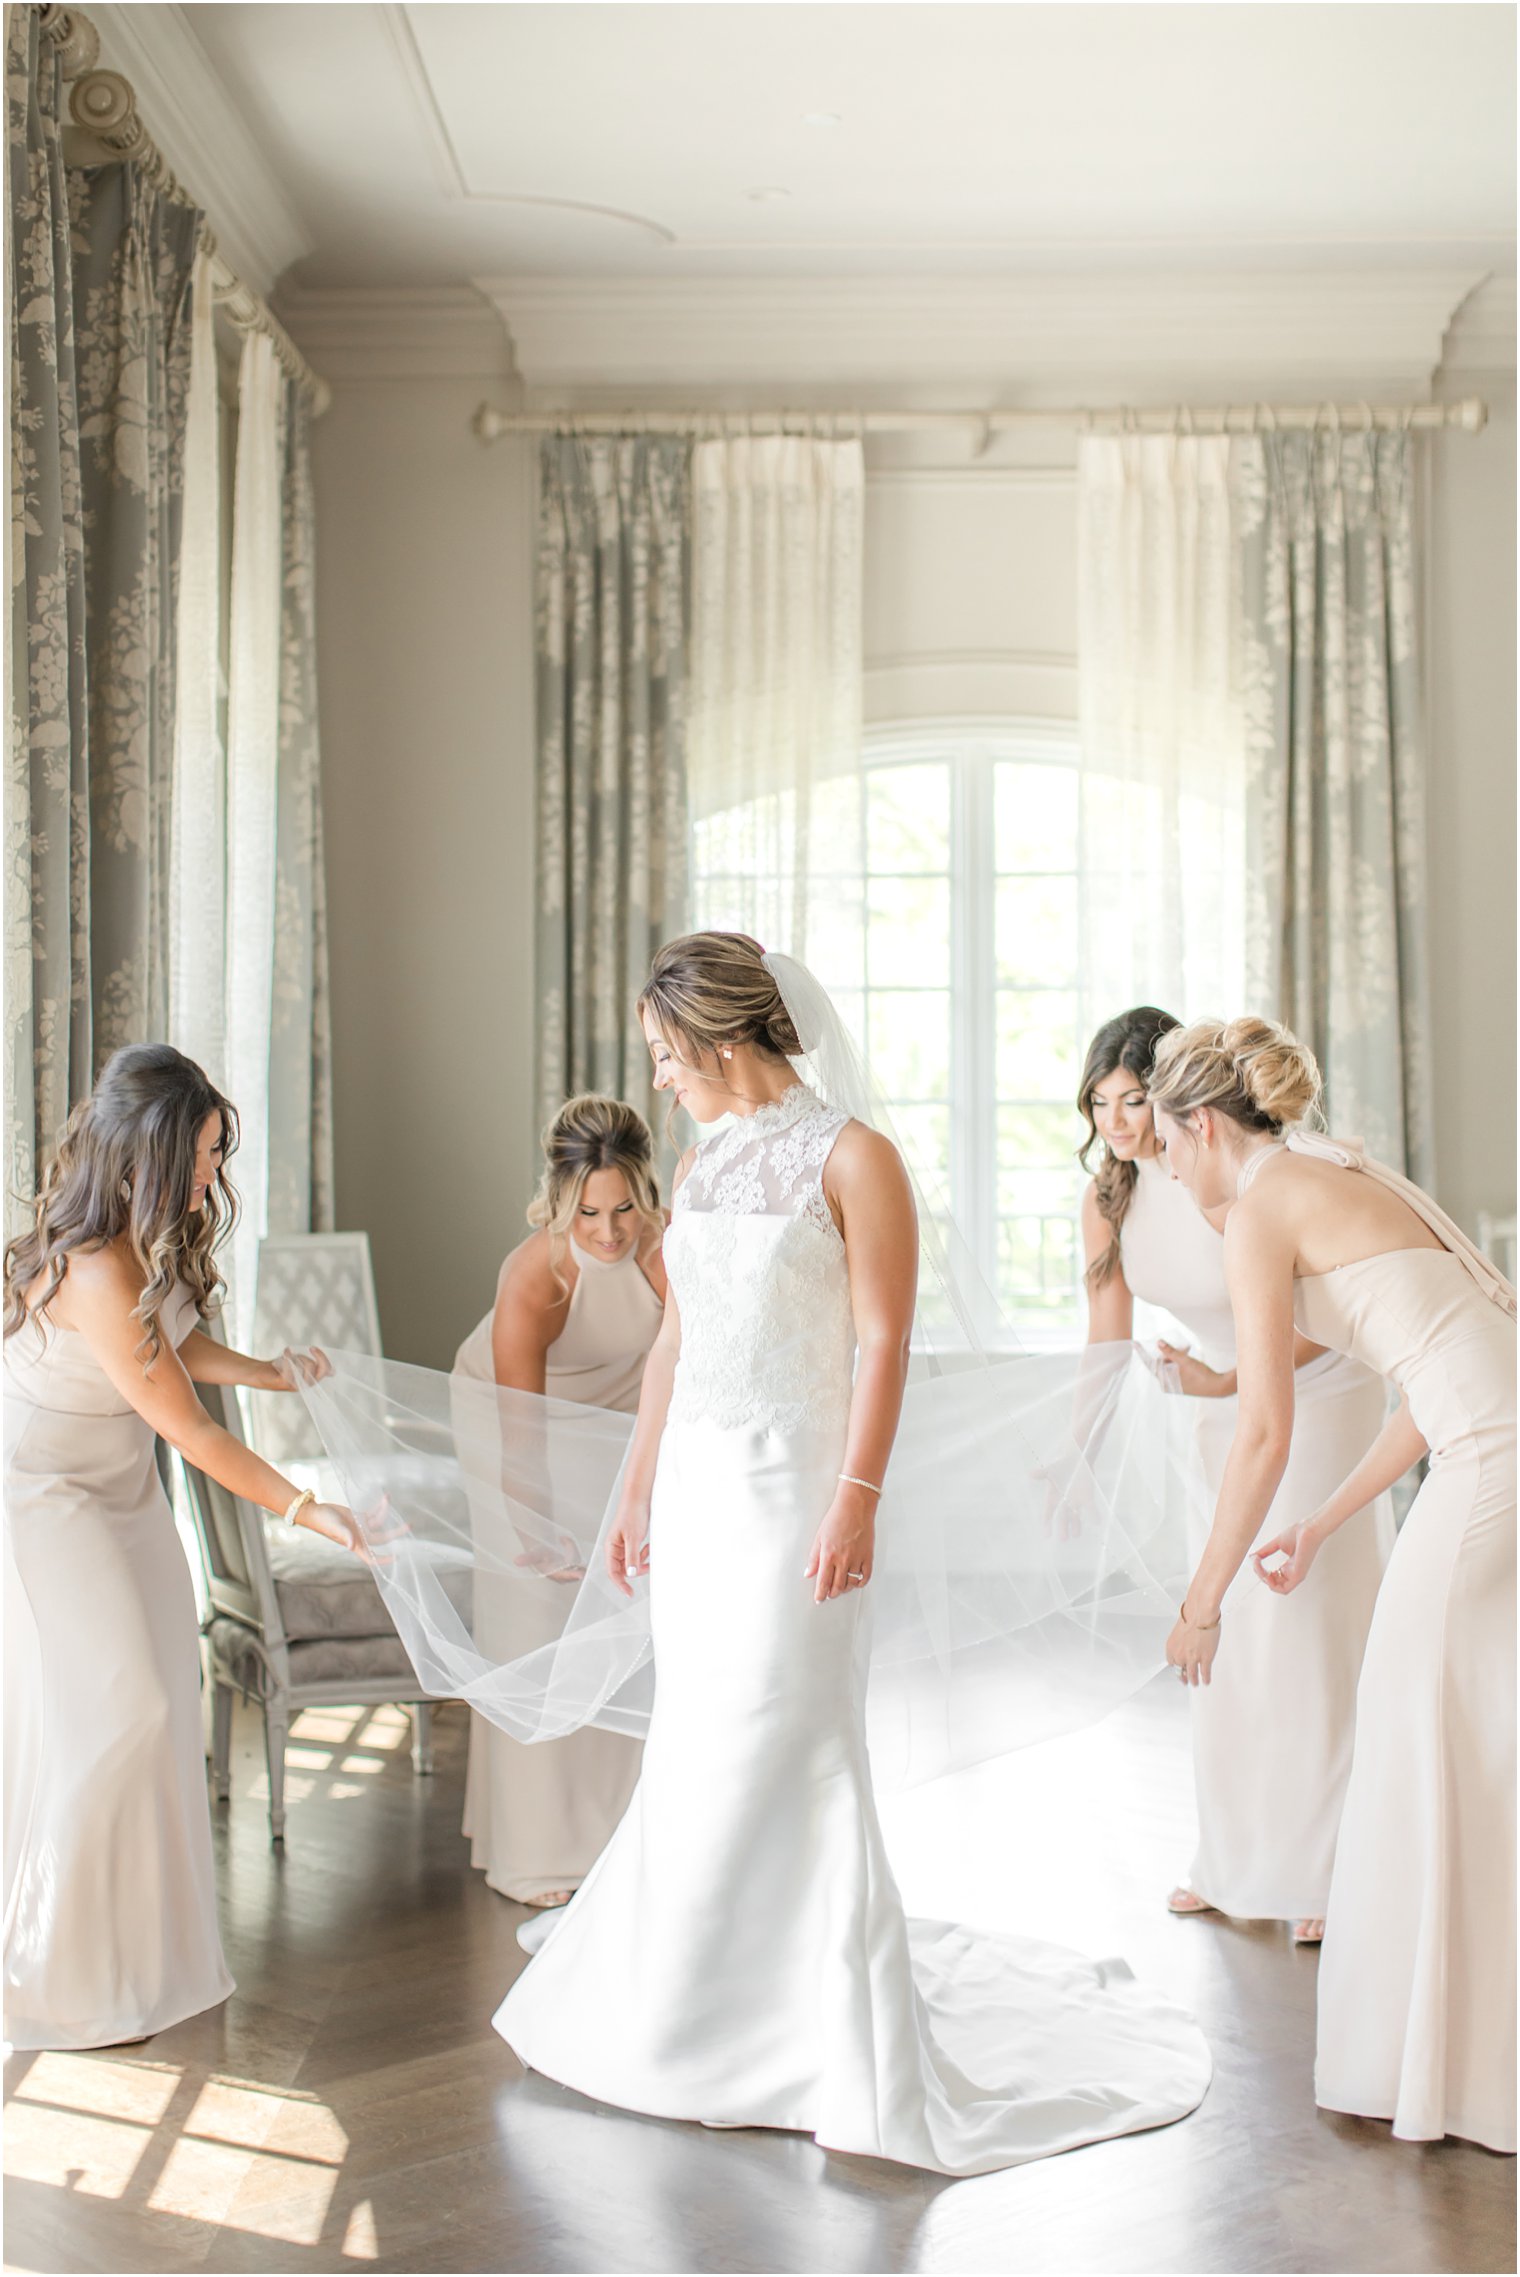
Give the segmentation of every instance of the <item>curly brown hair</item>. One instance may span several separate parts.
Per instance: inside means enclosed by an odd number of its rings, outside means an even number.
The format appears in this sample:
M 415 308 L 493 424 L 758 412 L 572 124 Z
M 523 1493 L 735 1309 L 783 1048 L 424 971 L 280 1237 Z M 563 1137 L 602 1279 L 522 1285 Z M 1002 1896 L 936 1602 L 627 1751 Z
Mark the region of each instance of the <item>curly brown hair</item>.
M 35 1225 L 8 1243 L 4 1253 L 4 1336 L 10 1338 L 30 1317 L 43 1318 L 64 1281 L 72 1254 L 98 1251 L 124 1237 L 146 1284 L 133 1313 L 145 1330 L 138 1352 L 147 1374 L 162 1352 L 161 1310 L 177 1282 L 188 1288 L 203 1319 L 213 1310 L 223 1285 L 213 1254 L 235 1223 L 239 1203 L 226 1171 L 238 1137 L 237 1113 L 196 1064 L 165 1043 L 121 1047 L 109 1060 L 90 1097 L 74 1107 L 35 1197 Z M 222 1163 L 200 1209 L 190 1210 L 199 1132 L 212 1113 L 221 1116 Z M 30 1293 L 45 1279 L 40 1296 Z
M 1120 1068 L 1131 1074 L 1147 1090 L 1159 1039 L 1181 1025 L 1176 1017 L 1154 1006 L 1139 1006 L 1111 1018 L 1092 1036 L 1080 1080 L 1077 1105 L 1088 1126 L 1088 1134 L 1077 1153 L 1083 1168 L 1092 1172 L 1098 1211 L 1111 1232 L 1108 1246 L 1087 1268 L 1084 1279 L 1090 1291 L 1104 1287 L 1120 1265 L 1120 1230 L 1134 1193 L 1138 1175 L 1136 1164 L 1116 1157 L 1099 1139 L 1091 1098 L 1097 1085 Z M 1091 1156 L 1095 1146 L 1102 1147 L 1098 1167 L 1092 1171 Z

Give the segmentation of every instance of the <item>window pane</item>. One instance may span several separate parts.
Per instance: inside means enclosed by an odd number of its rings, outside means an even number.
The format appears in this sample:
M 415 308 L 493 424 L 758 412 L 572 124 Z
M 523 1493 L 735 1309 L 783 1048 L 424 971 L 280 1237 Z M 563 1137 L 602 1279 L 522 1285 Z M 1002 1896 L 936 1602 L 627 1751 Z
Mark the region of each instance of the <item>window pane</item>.
M 997 1087 L 1000 1098 L 1060 1102 L 1074 1097 L 1079 1077 L 1076 996 L 1069 990 L 1027 991 L 1000 989 L 997 998 Z
M 997 1206 L 999 1217 L 1018 1218 L 1032 1216 L 1071 1217 L 1079 1205 L 1079 1169 L 1074 1164 L 1069 1167 L 1029 1170 L 1000 1169 L 997 1181 Z
M 869 771 L 868 865 L 872 873 L 948 871 L 950 860 L 950 774 L 944 761 L 914 765 L 880 765 Z
M 998 1235 L 999 1293 L 1004 1303 L 1016 1310 L 1037 1310 L 1057 1315 L 1073 1307 L 1076 1293 L 1076 1259 L 1075 1230 L 1070 1218 L 1024 1215 L 999 1221 Z
M 816 876 L 811 880 L 806 909 L 806 942 L 804 960 L 830 994 L 859 990 L 864 983 L 865 931 L 861 884 L 858 874 L 851 877 L 831 879 Z M 776 933 L 758 936 L 769 946 L 791 948 L 791 941 Z
M 923 878 L 871 880 L 869 891 L 870 927 L 868 946 L 868 979 L 873 988 L 949 987 L 950 977 L 950 889 L 948 879 Z
M 891 1116 L 909 1164 L 928 1190 L 931 1203 L 950 1201 L 949 1109 L 943 1105 L 905 1105 L 889 1102 Z
M 1027 871 L 1075 871 L 1077 859 L 1078 777 L 1075 767 L 1004 760 L 996 768 L 995 803 L 996 867 L 1000 873 Z
M 1001 1105 L 998 1110 L 997 1162 L 999 1171 L 1072 1165 L 1086 1128 L 1076 1110 L 1052 1105 Z
M 1070 977 L 1078 961 L 1076 877 L 1017 877 L 1000 879 L 996 889 L 996 955 L 999 984 L 1037 986 Z
M 869 1003 L 870 1070 L 887 1099 L 933 1101 L 949 1099 L 950 1019 L 950 991 L 929 991 L 872 993 Z

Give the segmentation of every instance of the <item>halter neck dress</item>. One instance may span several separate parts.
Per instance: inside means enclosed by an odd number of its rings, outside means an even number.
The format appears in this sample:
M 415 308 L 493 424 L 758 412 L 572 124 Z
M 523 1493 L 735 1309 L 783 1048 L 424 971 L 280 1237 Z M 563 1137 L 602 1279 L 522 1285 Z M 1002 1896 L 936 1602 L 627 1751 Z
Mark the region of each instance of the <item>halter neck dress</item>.
M 1303 1586 L 1286 1599 L 1275 1598 L 1245 1564 L 1224 1600 L 1228 1645 L 1217 1657 L 1209 1685 L 1189 1691 L 1199 1840 L 1186 1885 L 1213 1907 L 1240 1918 L 1323 1918 L 1352 1754 L 1357 1684 L 1378 1589 L 1395 1537 L 1391 1499 L 1384 1495 L 1331 1538 Z M 1160 1160 L 1145 1160 L 1120 1232 L 1123 1274 L 1134 1296 L 1163 1308 L 1183 1324 L 1205 1364 L 1225 1372 L 1235 1367 L 1235 1331 L 1224 1267 L 1224 1240 Z M 1288 1466 L 1258 1539 L 1265 1540 L 1324 1500 L 1360 1461 L 1382 1428 L 1389 1404 L 1381 1377 L 1350 1356 L 1329 1350 L 1295 1372 L 1295 1413 Z M 1208 1489 L 1210 1518 L 1236 1427 L 1238 1400 L 1233 1397 L 1194 1399 L 1196 1448 Z
M 499 1894 L 520 1901 L 578 1887 L 623 1814 L 638 1775 L 640 1742 L 591 1727 L 564 1738 L 527 1747 L 472 1713 L 463 1825 L 473 1864 Z M 576 1275 L 564 1326 L 546 1355 L 545 1392 L 556 1399 L 632 1414 L 637 1408 L 645 1361 L 660 1327 L 663 1305 L 632 1252 L 617 1260 L 601 1259 L 574 1245 Z M 575 1593 L 566 1585 L 546 1580 L 539 1591 L 503 1590 L 495 1626 L 488 1603 L 476 1603 L 476 1640 L 508 1659 L 553 1639 Z M 454 1364 L 455 1375 L 476 1382 L 495 1383 L 490 1311 L 461 1345 Z M 456 1405 L 456 1438 L 467 1437 L 480 1419 Z M 476 1508 L 476 1526 L 490 1523 L 483 1508 Z M 494 1450 L 484 1450 L 488 1479 Z

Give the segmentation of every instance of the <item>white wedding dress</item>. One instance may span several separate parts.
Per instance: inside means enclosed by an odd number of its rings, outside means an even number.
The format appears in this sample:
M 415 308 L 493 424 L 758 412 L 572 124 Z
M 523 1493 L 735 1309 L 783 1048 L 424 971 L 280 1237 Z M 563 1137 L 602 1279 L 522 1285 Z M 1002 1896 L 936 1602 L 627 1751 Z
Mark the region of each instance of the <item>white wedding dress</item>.
M 904 1918 L 878 1827 L 864 1732 L 871 1591 L 817 1605 L 803 1569 L 844 1455 L 855 1343 L 844 1247 L 822 1189 L 823 1166 L 845 1120 L 800 1083 L 779 1102 L 724 1127 L 701 1145 L 676 1202 L 664 1254 L 682 1319 L 682 1348 L 654 1486 L 650 1529 L 655 1698 L 640 1783 L 616 1833 L 564 1914 L 529 1925 L 538 1952 L 499 2008 L 494 2023 L 525 2064 L 593 2098 L 663 2117 L 811 2132 L 823 2147 L 969 2176 L 1180 2118 L 1197 2106 L 1211 2077 L 1207 2045 L 1185 2012 L 1137 1983 L 1121 1960 L 1095 1962 L 1055 1946 Z M 889 1482 L 879 1526 L 893 1526 Z

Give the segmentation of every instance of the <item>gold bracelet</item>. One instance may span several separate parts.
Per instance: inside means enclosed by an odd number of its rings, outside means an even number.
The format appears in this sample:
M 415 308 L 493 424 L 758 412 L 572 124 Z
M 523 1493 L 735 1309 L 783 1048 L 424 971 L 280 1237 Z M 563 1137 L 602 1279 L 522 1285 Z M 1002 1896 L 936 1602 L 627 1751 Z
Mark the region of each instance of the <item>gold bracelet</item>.
M 283 1515 L 283 1521 L 287 1526 L 294 1527 L 297 1523 L 301 1514 L 308 1505 L 315 1504 L 318 1498 L 314 1490 L 308 1488 L 300 1492 L 293 1500 Z
M 1195 1626 L 1204 1631 L 1208 1631 L 1220 1627 L 1222 1619 L 1222 1612 L 1212 1623 L 1198 1623 L 1187 1613 L 1185 1599 L 1179 1606 L 1180 1616 L 1185 1625 Z
M 879 1497 L 882 1492 L 881 1487 L 851 1474 L 839 1473 L 838 1478 L 840 1482 L 854 1484 Z

